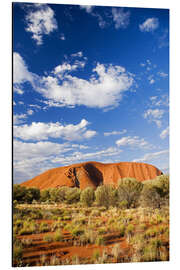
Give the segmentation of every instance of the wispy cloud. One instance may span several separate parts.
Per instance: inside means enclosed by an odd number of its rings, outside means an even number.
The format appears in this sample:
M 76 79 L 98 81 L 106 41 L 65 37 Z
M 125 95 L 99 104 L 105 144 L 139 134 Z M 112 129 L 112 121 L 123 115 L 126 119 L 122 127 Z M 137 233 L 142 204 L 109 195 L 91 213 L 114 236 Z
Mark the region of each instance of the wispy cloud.
M 30 6 L 28 9 L 28 13 L 25 18 L 26 25 L 27 25 L 25 29 L 26 31 L 31 33 L 32 35 L 32 39 L 34 39 L 37 45 L 41 45 L 43 42 L 43 37 L 44 35 L 48 35 L 52 32 L 57 29 L 57 23 L 54 14 L 54 12 L 48 5 L 44 4 L 37 4 Z
M 159 26 L 159 22 L 158 18 L 148 18 L 148 19 L 143 22 L 143 23 L 139 25 L 139 29 L 143 32 L 152 32 L 158 28 Z
M 104 136 L 118 135 L 126 133 L 127 131 L 128 130 L 124 129 L 121 131 L 114 131 L 108 132 L 104 132 Z
M 168 77 L 168 74 L 164 72 L 160 72 L 156 73 L 161 77 L 164 78 Z
M 162 131 L 160 135 L 161 140 L 162 139 L 165 139 L 169 134 L 169 127 L 168 127 Z
M 161 127 L 161 120 L 164 114 L 164 110 L 160 109 L 149 109 L 145 111 L 143 115 L 144 118 L 151 122 L 155 122 L 157 126 L 157 127 Z
M 144 138 L 140 138 L 139 136 L 135 136 L 131 137 L 132 136 L 125 136 L 127 137 L 122 137 L 122 138 L 116 141 L 116 143 L 118 147 L 125 146 L 140 148 L 149 148 L 150 146 L 150 145 L 147 141 L 146 142 Z
M 18 125 L 24 123 L 24 122 L 27 117 L 27 115 L 25 114 L 17 114 L 13 115 L 13 121 L 14 125 Z
M 168 153 L 169 155 L 169 150 L 162 150 L 162 151 L 150 153 L 146 153 L 142 158 L 134 159 L 133 162 L 146 162 L 150 161 L 152 162 L 157 159 L 158 159 L 163 156 L 165 155 L 166 157 Z
M 130 19 L 130 12 L 128 11 L 124 11 L 124 9 L 122 8 L 112 8 L 112 12 L 113 20 L 115 24 L 115 28 L 117 29 L 121 28 L 125 28 L 129 25 Z
M 66 140 L 72 141 L 76 140 L 89 139 L 96 135 L 97 133 L 96 131 L 87 129 L 87 127 L 89 124 L 88 120 L 82 119 L 80 123 L 76 125 L 70 124 L 66 125 L 62 125 L 62 124 L 58 122 L 54 123 L 33 122 L 31 125 L 27 125 L 27 124 L 19 126 L 14 126 L 14 137 L 19 138 L 25 140 L 46 140 L 49 138 L 62 138 Z

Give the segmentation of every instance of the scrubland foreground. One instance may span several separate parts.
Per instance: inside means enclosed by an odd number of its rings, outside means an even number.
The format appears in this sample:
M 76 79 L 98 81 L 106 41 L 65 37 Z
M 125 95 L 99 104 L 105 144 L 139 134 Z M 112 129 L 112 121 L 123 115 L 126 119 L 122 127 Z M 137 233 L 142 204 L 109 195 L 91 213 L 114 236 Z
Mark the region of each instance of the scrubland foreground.
M 89 264 L 156 261 L 169 261 L 169 176 L 162 175 L 151 181 L 139 182 L 135 179 L 129 178 L 121 179 L 117 187 L 110 185 L 99 186 L 96 190 L 89 188 L 83 189 L 63 187 L 39 191 L 37 188 L 27 188 L 14 184 L 13 194 L 13 266 L 41 266 L 56 265 Z

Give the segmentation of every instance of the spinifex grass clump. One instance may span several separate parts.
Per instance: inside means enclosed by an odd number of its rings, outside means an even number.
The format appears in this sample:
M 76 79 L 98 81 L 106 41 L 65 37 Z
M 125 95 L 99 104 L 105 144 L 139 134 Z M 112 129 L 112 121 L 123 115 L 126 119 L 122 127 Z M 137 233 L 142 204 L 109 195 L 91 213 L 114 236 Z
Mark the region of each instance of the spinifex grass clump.
M 57 230 L 54 235 L 54 241 L 62 241 L 63 240 L 63 236 L 61 230 Z

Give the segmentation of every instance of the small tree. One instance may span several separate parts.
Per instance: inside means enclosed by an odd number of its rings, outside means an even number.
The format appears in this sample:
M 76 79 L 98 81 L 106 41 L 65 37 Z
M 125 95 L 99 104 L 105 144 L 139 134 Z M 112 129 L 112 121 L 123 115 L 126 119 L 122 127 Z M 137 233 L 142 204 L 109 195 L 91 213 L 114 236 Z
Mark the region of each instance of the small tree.
M 142 191 L 141 198 L 141 203 L 145 206 L 151 207 L 154 208 L 159 208 L 163 205 L 169 205 L 169 176 L 165 175 L 160 175 L 162 176 L 157 176 L 156 178 L 152 180 L 144 181 L 144 187 Z
M 45 190 L 41 190 L 40 193 L 40 200 L 43 202 L 50 200 L 50 190 L 48 189 L 43 189 Z
M 140 202 L 141 200 L 141 205 L 145 207 L 158 208 L 160 208 L 161 204 L 161 197 L 159 188 L 155 186 L 148 184 L 144 184 L 143 191 L 142 189 L 141 197 Z
M 80 200 L 83 204 L 87 206 L 91 206 L 93 203 L 95 199 L 95 193 L 93 188 L 92 187 L 88 187 L 81 192 Z
M 65 194 L 65 199 L 68 204 L 70 204 L 75 203 L 80 201 L 80 197 L 81 191 L 79 188 L 73 187 L 75 188 L 68 188 Z
M 39 189 L 34 187 L 29 187 L 31 188 L 26 188 L 26 193 L 24 197 L 24 201 L 28 203 L 32 203 L 33 199 L 34 200 L 38 201 L 40 198 L 40 191 Z
M 23 186 L 21 186 L 17 184 L 16 183 L 13 187 L 13 200 L 16 200 L 18 202 L 22 202 L 20 203 L 24 202 L 24 198 L 26 193 L 26 188 Z
M 117 202 L 117 191 L 115 187 L 111 185 L 102 185 L 97 188 L 95 192 L 95 196 L 97 204 L 101 206 L 106 206 L 104 207 L 109 208 L 109 206 L 115 206 Z
M 143 186 L 143 184 L 135 179 L 136 178 L 124 178 L 119 180 L 118 185 L 117 191 L 118 193 L 118 200 L 120 204 L 124 201 L 126 201 L 127 207 L 128 208 L 132 207 L 136 207 L 137 203 L 141 193 Z

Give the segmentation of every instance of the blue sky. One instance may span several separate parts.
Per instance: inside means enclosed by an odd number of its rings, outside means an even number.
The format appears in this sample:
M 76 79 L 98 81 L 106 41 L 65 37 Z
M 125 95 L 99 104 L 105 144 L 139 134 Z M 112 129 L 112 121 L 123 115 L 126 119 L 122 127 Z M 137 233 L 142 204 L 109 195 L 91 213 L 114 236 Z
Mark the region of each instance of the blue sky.
M 85 161 L 93 160 L 107 163 L 111 162 L 132 161 L 151 163 L 167 174 L 169 170 L 169 31 L 169 13 L 167 9 L 157 9 L 110 7 L 100 7 L 72 5 L 33 4 L 14 3 L 13 8 L 13 104 L 14 126 L 14 182 L 19 183 L 29 179 L 48 169 Z

